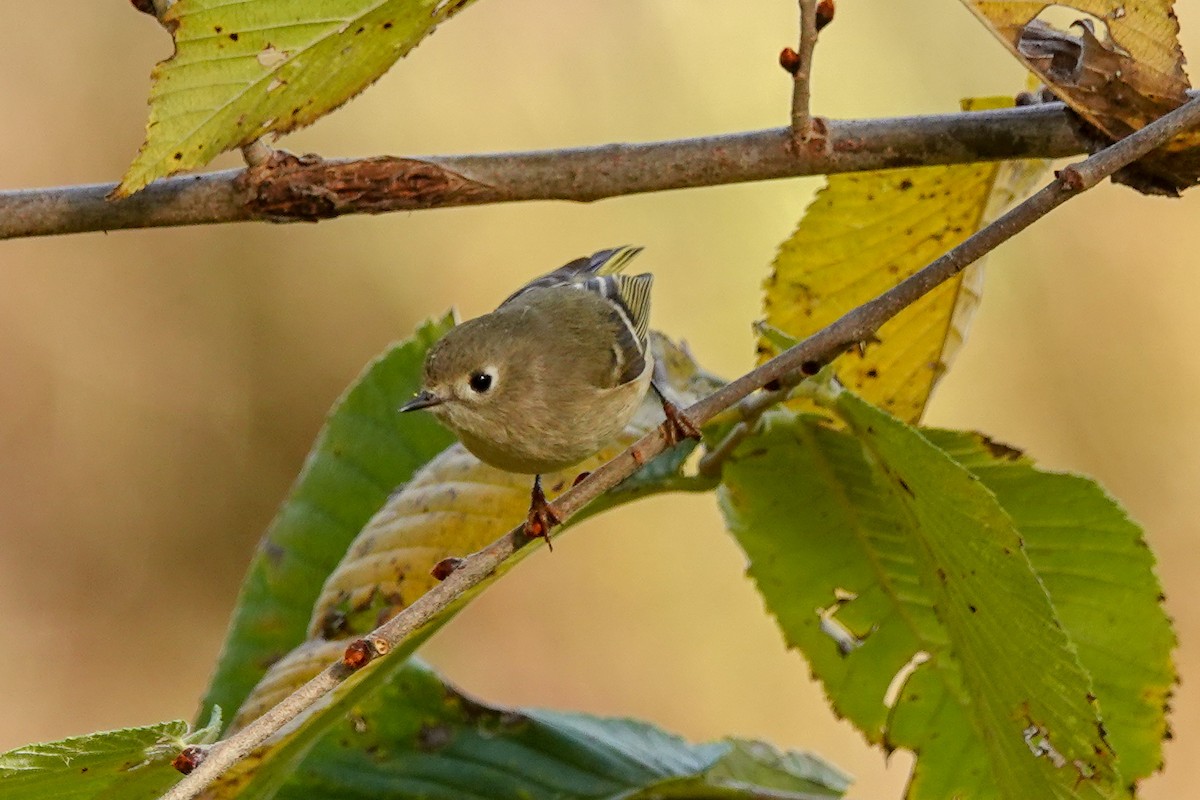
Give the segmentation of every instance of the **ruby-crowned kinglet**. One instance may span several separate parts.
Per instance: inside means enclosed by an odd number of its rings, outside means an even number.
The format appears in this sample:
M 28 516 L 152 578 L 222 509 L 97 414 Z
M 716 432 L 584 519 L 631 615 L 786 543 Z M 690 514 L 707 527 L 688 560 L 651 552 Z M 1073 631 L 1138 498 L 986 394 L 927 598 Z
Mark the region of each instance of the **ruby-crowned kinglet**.
M 655 364 L 647 341 L 652 274 L 626 275 L 618 274 L 642 249 L 626 246 L 602 251 L 573 261 L 523 286 L 494 311 L 452 328 L 428 352 L 421 391 L 399 411 L 427 409 L 457 434 L 465 447 L 485 463 L 507 471 L 536 475 L 526 533 L 548 539 L 549 528 L 560 521 L 547 505 L 540 484 L 540 473 L 565 469 L 596 453 L 624 429 L 650 387 Z M 664 399 L 664 408 L 681 435 L 696 435 L 695 427 Z

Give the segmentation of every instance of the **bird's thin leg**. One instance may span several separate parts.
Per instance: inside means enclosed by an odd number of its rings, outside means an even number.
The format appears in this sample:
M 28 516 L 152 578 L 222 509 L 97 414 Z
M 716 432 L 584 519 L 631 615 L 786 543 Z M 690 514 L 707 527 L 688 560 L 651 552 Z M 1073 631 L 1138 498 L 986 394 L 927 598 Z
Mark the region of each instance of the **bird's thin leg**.
M 673 446 L 686 439 L 691 438 L 699 439 L 702 435 L 699 427 L 689 418 L 685 412 L 668 399 L 658 384 L 656 380 L 652 380 L 651 385 L 660 398 L 661 403 L 666 420 L 664 431 L 668 447 Z
M 531 502 L 525 526 L 526 535 L 533 538 L 543 538 L 551 551 L 552 547 L 549 531 L 555 526 L 561 523 L 561 518 L 548 503 L 541 487 L 540 480 L 540 475 L 536 475 L 531 494 Z

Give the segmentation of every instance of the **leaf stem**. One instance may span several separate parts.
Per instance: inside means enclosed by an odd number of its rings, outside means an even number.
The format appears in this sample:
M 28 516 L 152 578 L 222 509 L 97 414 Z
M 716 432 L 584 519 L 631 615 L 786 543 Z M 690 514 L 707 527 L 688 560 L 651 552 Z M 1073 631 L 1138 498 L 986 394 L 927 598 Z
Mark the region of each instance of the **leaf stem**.
M 261 138 L 260 138 L 240 148 L 244 160 L 248 167 L 254 167 L 265 164 L 269 161 L 276 151 Z

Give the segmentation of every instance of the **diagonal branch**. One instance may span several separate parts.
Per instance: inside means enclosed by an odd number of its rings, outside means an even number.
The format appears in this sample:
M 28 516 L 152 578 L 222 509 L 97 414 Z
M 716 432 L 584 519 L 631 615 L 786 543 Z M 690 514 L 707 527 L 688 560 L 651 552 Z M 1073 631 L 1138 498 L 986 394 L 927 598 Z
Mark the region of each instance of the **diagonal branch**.
M 1169 140 L 1177 133 L 1200 124 L 1200 99 L 1195 99 L 1135 133 L 1078 164 L 1065 167 L 1050 184 L 904 281 L 687 409 L 686 414 L 699 425 L 773 381 L 786 381 L 797 373 L 812 373 L 816 365 L 826 363 L 854 344 L 869 339 L 884 322 L 994 248 L 1035 222 L 1054 208 Z M 374 632 L 349 647 L 343 660 L 331 665 L 261 717 L 211 749 L 202 763 L 167 793 L 162 800 L 191 800 L 234 763 L 238 762 L 352 674 L 434 620 L 449 605 L 495 572 L 506 559 L 531 542 L 520 525 L 482 550 L 466 558 L 444 580 Z M 641 464 L 667 449 L 662 426 L 602 466 L 550 504 L 563 520 L 579 512 L 585 505 L 635 472 Z
M 968 113 L 851 121 L 823 120 L 828 128 L 822 148 L 793 149 L 790 128 L 781 128 L 681 140 L 517 153 L 327 160 L 281 154 L 247 170 L 229 170 L 163 179 L 123 201 L 106 200 L 115 183 L 0 192 L 0 239 L 82 232 L 256 220 L 309 221 L 356 213 L 373 213 L 532 200 L 592 201 L 622 195 L 808 175 L 1033 157 L 1056 158 L 1087 152 L 1090 144 L 1078 131 L 1078 123 L 1061 103 Z

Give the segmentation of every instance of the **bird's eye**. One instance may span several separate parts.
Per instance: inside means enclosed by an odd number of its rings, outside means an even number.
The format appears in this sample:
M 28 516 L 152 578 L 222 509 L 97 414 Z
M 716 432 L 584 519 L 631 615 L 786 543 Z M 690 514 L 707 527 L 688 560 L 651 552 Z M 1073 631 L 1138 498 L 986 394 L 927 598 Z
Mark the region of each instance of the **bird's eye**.
M 475 393 L 483 394 L 489 391 L 493 383 L 493 376 L 490 372 L 480 371 L 472 374 L 469 379 L 469 386 Z

